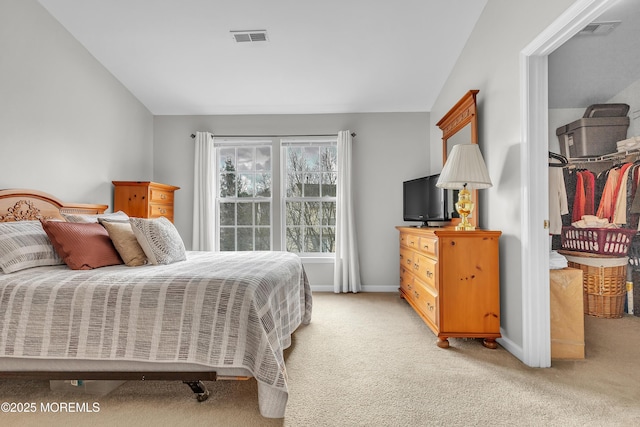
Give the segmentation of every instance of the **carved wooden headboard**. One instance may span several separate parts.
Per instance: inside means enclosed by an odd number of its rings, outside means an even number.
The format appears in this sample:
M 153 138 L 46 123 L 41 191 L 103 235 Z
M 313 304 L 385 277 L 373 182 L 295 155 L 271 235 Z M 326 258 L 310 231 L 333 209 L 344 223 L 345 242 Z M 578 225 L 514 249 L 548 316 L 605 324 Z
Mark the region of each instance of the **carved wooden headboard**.
M 90 214 L 104 213 L 108 205 L 64 203 L 51 195 L 40 191 L 24 189 L 8 189 L 4 190 L 0 190 L 0 222 L 48 219 L 55 219 L 64 220 L 61 213 Z

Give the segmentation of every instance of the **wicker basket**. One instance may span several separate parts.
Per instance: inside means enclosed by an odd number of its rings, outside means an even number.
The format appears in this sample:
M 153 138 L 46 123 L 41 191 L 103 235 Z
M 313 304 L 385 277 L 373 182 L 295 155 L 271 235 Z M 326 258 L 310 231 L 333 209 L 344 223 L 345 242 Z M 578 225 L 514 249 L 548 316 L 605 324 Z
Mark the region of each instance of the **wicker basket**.
M 627 258 L 588 258 L 567 256 L 568 266 L 583 270 L 583 285 L 584 313 L 591 316 L 605 318 L 619 318 L 623 316 L 626 297 L 626 284 Z
M 605 255 L 618 256 L 626 256 L 629 249 L 632 237 L 638 232 L 636 230 L 621 228 L 578 228 L 570 226 L 562 227 L 561 242 L 562 249 Z

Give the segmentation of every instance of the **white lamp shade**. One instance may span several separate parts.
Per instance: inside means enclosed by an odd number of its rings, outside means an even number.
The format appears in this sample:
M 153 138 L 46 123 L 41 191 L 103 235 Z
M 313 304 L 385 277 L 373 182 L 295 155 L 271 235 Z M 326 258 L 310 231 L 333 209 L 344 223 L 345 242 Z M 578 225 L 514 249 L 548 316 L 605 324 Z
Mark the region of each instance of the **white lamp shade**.
M 436 186 L 448 189 L 462 189 L 466 183 L 467 189 L 482 189 L 491 187 L 492 185 L 484 160 L 479 148 L 478 144 L 458 144 L 453 147 L 441 172 Z

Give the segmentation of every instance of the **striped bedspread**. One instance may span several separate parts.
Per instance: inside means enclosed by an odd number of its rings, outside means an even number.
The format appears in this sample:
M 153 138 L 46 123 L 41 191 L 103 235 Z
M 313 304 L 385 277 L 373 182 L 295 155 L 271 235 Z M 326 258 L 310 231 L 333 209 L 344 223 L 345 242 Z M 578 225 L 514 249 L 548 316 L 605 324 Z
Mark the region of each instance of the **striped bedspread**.
M 188 252 L 186 261 L 173 264 L 136 267 L 114 266 L 85 271 L 72 271 L 65 266 L 39 267 L 0 276 L 0 356 L 49 359 L 65 359 L 110 360 L 195 363 L 211 367 L 236 367 L 248 369 L 258 381 L 260 410 L 265 417 L 283 417 L 288 395 L 287 380 L 283 352 L 291 343 L 291 335 L 298 326 L 311 322 L 312 296 L 299 256 L 284 252 Z

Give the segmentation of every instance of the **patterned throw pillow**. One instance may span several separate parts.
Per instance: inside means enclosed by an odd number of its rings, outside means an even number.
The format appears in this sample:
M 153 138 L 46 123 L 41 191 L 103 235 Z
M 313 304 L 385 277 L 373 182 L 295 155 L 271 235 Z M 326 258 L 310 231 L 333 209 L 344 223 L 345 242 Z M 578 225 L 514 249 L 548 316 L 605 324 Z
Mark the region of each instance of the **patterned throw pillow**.
M 20 221 L 18 222 L 4 222 L 0 223 L 0 269 L 5 273 L 10 273 L 33 267 L 65 264 L 58 255 L 39 221 Z
M 173 223 L 164 217 L 160 217 L 155 219 L 130 218 L 130 222 L 134 233 L 139 243 L 151 264 L 168 264 L 186 260 L 186 252 L 184 244 L 178 232 Z
M 97 223 L 72 223 L 56 221 L 43 221 L 42 225 L 58 254 L 71 270 L 85 270 L 119 264 L 123 263 L 106 230 L 103 226 Z

